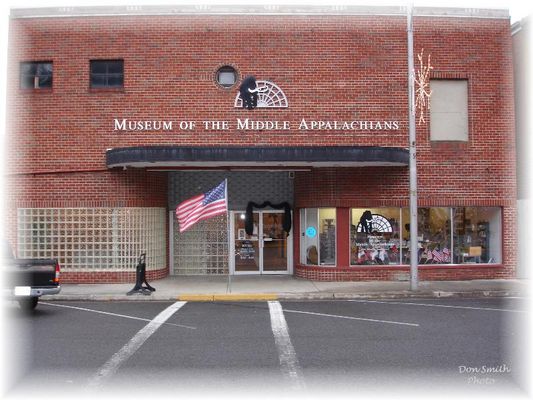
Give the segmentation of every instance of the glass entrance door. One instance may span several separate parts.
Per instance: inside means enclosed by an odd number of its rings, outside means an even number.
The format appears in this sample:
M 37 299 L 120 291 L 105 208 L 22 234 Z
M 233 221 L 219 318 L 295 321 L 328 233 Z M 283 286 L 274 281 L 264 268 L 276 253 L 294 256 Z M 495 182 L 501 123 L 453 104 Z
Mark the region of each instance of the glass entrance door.
M 234 242 L 233 251 L 234 271 L 236 274 L 241 273 L 260 273 L 260 266 L 259 219 L 259 213 L 253 213 L 253 234 L 251 235 L 246 234 L 245 227 L 245 213 L 237 212 L 233 212 L 233 234 Z
M 233 241 L 232 252 L 230 260 L 232 263 L 232 269 L 235 274 L 286 274 L 290 273 L 291 250 L 291 241 L 282 226 L 283 212 L 275 211 L 257 211 L 253 213 L 253 235 L 246 234 L 245 227 L 245 212 L 232 212 L 232 235 Z
M 288 261 L 287 244 L 287 233 L 283 230 L 282 221 L 283 213 L 275 212 L 261 212 L 262 222 L 262 273 L 274 273 L 287 272 Z

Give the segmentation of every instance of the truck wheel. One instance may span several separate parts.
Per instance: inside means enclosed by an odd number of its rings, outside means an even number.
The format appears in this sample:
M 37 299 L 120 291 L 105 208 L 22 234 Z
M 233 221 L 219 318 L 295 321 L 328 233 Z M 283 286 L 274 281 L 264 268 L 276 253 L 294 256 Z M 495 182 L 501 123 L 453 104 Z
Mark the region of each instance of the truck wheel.
M 39 298 L 37 297 L 30 297 L 28 298 L 22 299 L 18 299 L 20 308 L 25 311 L 30 311 L 36 308 Z

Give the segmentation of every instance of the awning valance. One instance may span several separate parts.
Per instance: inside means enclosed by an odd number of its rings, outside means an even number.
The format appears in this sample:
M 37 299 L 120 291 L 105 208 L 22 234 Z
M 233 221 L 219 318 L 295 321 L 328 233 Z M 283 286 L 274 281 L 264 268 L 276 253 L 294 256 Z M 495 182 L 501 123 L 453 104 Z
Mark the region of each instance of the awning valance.
M 187 167 L 207 168 L 256 167 L 290 168 L 307 167 L 353 167 L 376 166 L 407 166 L 409 161 L 409 153 L 407 149 L 395 147 L 357 146 L 343 146 L 267 147 L 193 147 L 171 146 L 146 146 L 144 147 L 130 147 L 109 149 L 106 153 L 106 163 L 108 168 L 125 167 L 145 168 L 150 167 L 172 168 Z

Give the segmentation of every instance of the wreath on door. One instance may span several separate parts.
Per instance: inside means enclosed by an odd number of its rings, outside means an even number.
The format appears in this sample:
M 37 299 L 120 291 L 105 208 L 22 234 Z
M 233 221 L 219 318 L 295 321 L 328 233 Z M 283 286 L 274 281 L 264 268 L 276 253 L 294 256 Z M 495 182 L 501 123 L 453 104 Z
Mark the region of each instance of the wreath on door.
M 287 232 L 287 236 L 291 229 L 292 224 L 291 217 L 291 205 L 287 202 L 283 202 L 278 204 L 274 204 L 269 201 L 266 201 L 260 204 L 253 202 L 249 202 L 246 209 L 245 220 L 245 228 L 247 235 L 253 235 L 253 208 L 262 209 L 268 207 L 278 210 L 282 209 L 285 211 L 282 220 L 282 224 L 283 230 Z

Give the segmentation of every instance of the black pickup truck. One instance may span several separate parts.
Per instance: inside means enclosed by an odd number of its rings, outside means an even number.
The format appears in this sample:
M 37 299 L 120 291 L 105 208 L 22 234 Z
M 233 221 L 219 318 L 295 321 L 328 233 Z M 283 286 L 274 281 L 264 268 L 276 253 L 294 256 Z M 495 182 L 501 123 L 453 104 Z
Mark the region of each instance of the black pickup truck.
M 2 245 L 2 262 L 3 266 L 2 270 L 3 274 L 2 280 L 3 284 L 3 296 L 19 302 L 20 307 L 25 310 L 32 310 L 37 306 L 40 295 L 50 295 L 59 293 L 61 289 L 59 281 L 60 269 L 58 261 L 53 259 L 19 259 L 15 258 L 8 243 L 4 242 Z

